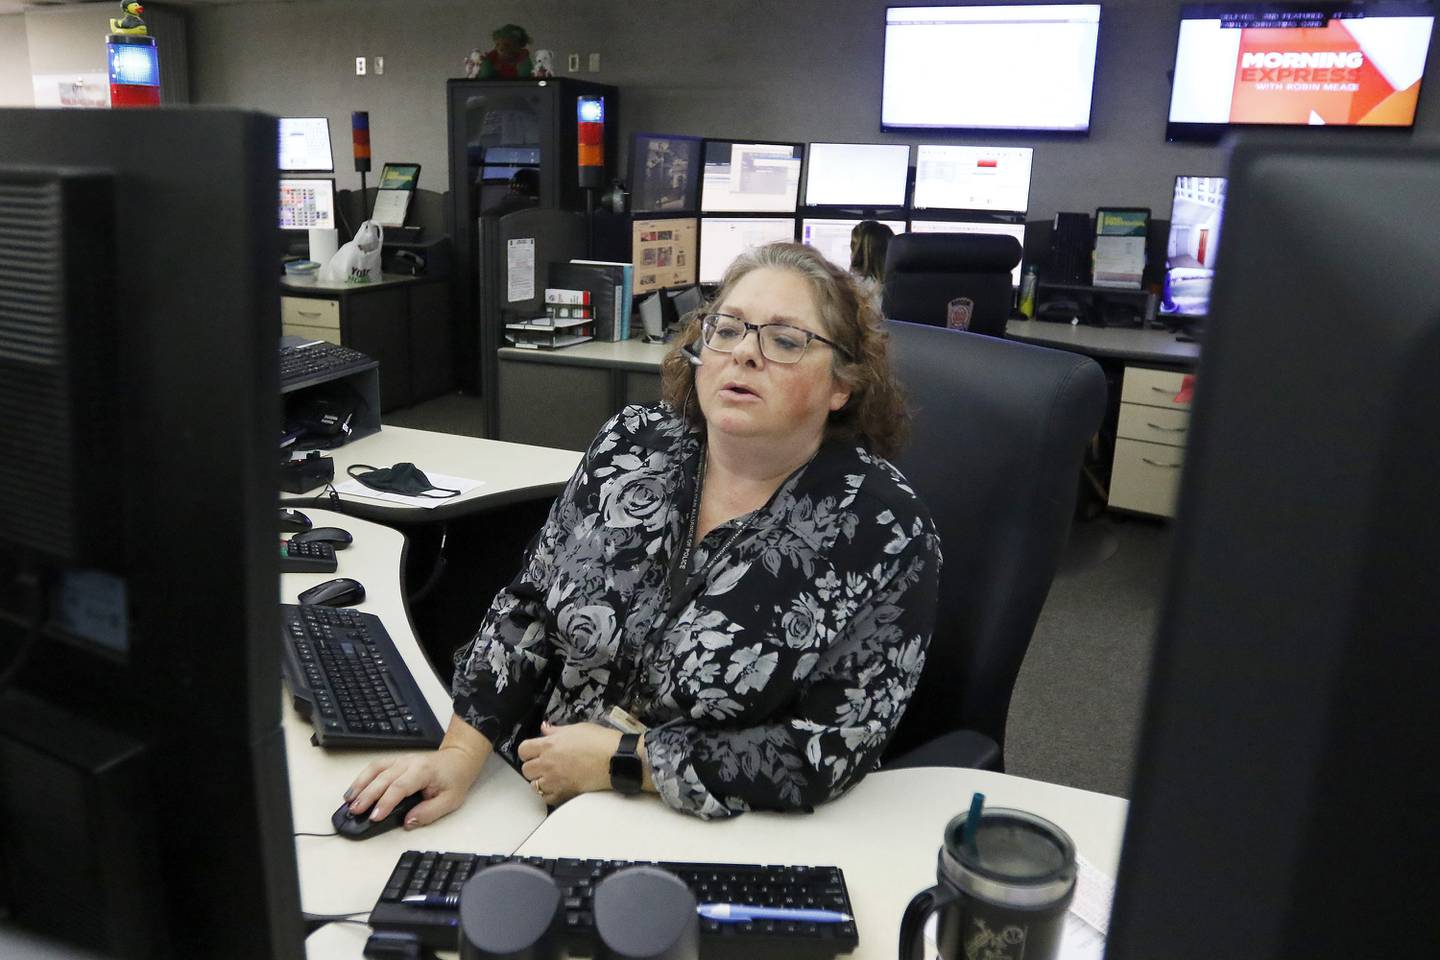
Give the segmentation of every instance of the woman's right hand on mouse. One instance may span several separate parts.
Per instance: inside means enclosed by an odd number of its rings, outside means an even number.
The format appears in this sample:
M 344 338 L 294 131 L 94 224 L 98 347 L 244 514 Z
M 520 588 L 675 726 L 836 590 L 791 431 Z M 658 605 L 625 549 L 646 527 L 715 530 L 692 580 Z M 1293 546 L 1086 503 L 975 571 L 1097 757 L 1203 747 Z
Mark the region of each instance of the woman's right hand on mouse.
M 427 825 L 459 808 L 492 750 L 490 742 L 456 715 L 452 720 L 441 745 L 435 752 L 406 754 L 369 763 L 344 793 L 354 815 L 367 814 L 376 821 L 388 817 L 399 801 L 419 791 L 425 799 L 410 811 L 403 826 L 407 829 Z

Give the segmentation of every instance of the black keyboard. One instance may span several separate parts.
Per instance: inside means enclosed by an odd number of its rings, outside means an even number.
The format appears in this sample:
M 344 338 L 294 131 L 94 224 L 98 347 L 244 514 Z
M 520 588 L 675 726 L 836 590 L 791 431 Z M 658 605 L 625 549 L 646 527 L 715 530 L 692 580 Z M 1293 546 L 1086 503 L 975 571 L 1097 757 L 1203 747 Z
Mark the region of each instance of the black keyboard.
M 314 742 L 323 747 L 436 747 L 444 734 L 378 617 L 350 609 L 310 605 L 282 605 L 283 676 L 295 706 L 315 727 Z
M 324 341 L 316 341 L 297 346 L 280 348 L 280 380 L 282 390 L 317 382 L 323 382 L 374 366 L 377 362 L 367 355 L 346 347 Z
M 335 572 L 338 568 L 338 561 L 335 548 L 332 544 L 321 541 L 306 541 L 282 540 L 280 546 L 280 573 L 299 572 L 322 573 Z
M 593 955 L 598 944 L 592 909 L 593 888 L 611 872 L 646 861 L 616 861 L 408 851 L 402 854 L 368 920 L 373 929 L 414 933 L 431 948 L 453 950 L 457 947 L 459 894 L 467 878 L 490 865 L 512 861 L 531 865 L 553 876 L 563 895 L 565 943 L 572 954 Z M 689 886 L 698 903 L 728 903 L 828 910 L 853 915 L 842 870 L 833 866 L 791 866 L 663 862 L 649 864 L 672 872 Z M 761 960 L 787 958 L 818 960 L 853 951 L 859 943 L 855 923 L 808 923 L 785 921 L 726 923 L 700 918 L 701 960 Z M 451 906 L 424 906 L 401 903 L 403 897 L 423 895 L 448 899 Z

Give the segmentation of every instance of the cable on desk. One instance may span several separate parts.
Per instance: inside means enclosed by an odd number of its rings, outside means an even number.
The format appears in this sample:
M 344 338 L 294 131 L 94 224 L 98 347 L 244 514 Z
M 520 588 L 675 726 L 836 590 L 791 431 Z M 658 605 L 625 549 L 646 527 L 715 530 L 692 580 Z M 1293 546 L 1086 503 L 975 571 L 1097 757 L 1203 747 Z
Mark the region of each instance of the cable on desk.
M 296 838 L 305 837 L 326 838 L 339 836 L 338 832 L 333 832 L 328 833 L 294 832 L 291 836 Z

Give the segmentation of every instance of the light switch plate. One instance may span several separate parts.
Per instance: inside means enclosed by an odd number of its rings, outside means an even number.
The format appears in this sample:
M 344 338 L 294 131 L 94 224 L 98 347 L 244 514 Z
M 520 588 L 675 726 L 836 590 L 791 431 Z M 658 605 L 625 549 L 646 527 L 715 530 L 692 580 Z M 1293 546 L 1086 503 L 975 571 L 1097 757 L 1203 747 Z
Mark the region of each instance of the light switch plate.
M 600 53 L 596 52 L 589 53 L 589 71 L 593 73 L 600 71 Z
M 385 60 L 384 56 L 375 56 L 373 59 L 374 73 L 377 75 L 383 75 L 384 72 Z
M 570 72 L 578 72 L 580 68 L 580 55 L 577 53 L 570 53 L 567 58 L 567 67 Z
M 357 76 L 364 76 L 367 72 L 366 58 L 362 56 L 355 59 L 355 72 Z

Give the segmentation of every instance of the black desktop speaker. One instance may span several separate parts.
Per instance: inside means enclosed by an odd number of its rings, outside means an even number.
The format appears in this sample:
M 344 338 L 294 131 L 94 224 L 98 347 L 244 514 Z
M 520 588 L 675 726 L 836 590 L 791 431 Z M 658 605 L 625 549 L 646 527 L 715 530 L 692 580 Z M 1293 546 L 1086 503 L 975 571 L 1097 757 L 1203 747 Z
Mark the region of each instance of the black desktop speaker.
M 113 179 L 102 173 L 61 174 L 0 168 L 0 411 L 0 503 L 0 543 L 16 544 L 50 560 L 103 568 L 122 556 L 120 493 L 113 452 L 116 439 L 113 381 L 117 374 L 114 311 L 114 264 L 124 253 L 114 249 Z M 84 483 L 86 477 L 106 477 L 107 484 Z
M 1090 252 L 1092 247 L 1091 218 L 1087 213 L 1070 213 L 1062 212 L 1056 214 L 1045 268 L 1043 272 L 1045 281 L 1056 283 L 1088 284 L 1091 276 Z

